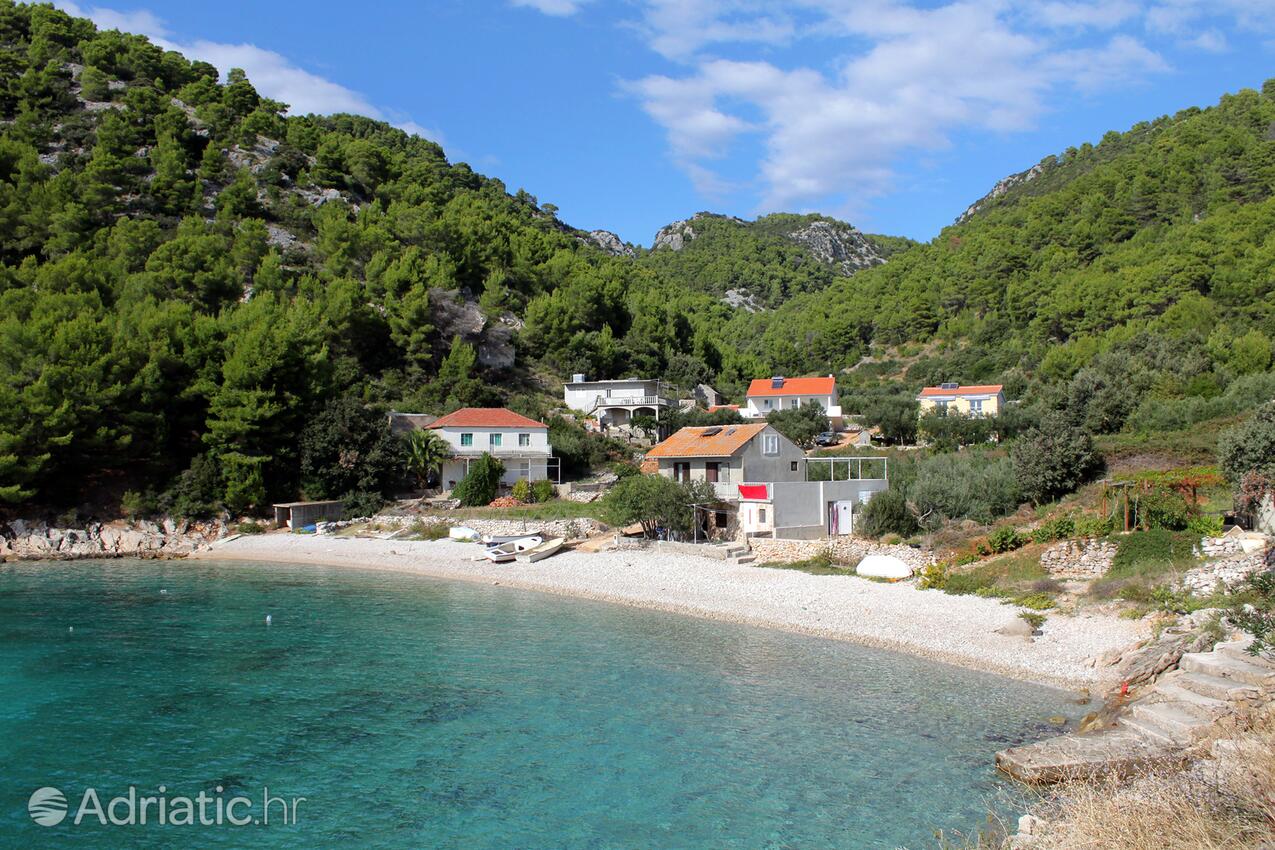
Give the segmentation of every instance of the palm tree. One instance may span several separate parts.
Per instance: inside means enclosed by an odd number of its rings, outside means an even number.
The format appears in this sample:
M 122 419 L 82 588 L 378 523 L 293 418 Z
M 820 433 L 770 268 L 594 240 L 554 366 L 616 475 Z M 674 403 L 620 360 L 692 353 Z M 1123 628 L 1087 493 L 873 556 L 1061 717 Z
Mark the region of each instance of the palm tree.
M 443 462 L 452 454 L 449 444 L 432 430 L 413 430 L 407 434 L 407 467 L 417 478 L 422 489 L 427 489 L 431 480 L 441 469 Z

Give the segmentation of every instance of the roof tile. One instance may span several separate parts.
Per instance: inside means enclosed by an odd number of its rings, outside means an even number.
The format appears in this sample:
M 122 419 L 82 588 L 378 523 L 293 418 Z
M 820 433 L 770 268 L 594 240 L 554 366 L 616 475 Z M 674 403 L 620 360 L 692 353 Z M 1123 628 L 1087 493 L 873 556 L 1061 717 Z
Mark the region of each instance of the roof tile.
M 684 427 L 646 453 L 646 458 L 701 457 L 731 457 L 758 434 L 769 426 L 765 423 L 696 427 Z
M 751 382 L 747 392 L 748 397 L 782 396 L 793 395 L 834 395 L 836 390 L 835 378 L 828 376 L 821 377 L 809 377 L 785 378 L 782 387 L 776 388 L 772 386 L 772 379 L 756 379 Z
M 433 429 L 448 427 L 518 428 L 548 428 L 545 424 L 531 419 L 504 408 L 463 408 L 438 419 L 427 427 Z

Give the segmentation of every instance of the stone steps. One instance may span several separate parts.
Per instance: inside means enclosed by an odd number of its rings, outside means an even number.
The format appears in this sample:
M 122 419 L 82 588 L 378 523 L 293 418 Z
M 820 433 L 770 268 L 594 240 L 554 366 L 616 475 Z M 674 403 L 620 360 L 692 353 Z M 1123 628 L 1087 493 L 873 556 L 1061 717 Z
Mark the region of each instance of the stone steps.
M 1021 781 L 1034 784 L 1057 782 L 1074 779 L 1085 779 L 1113 774 L 1127 775 L 1150 765 L 1168 764 L 1180 758 L 1178 749 L 1154 740 L 1137 730 L 1129 728 L 1118 728 L 1097 734 L 1082 736 L 1067 735 L 1001 751 L 996 756 L 997 768 Z
M 1191 691 L 1199 695 L 1215 699 L 1232 701 L 1256 697 L 1260 691 L 1257 687 L 1225 678 L 1204 673 L 1179 670 L 1160 681 L 1169 682 L 1179 688 Z
M 1275 670 L 1268 665 L 1256 664 L 1224 652 L 1184 653 L 1179 663 L 1180 668 L 1189 672 L 1202 673 L 1234 681 L 1239 683 L 1261 687 L 1275 686 Z
M 1225 655 L 1258 667 L 1264 667 L 1275 673 L 1275 662 L 1264 656 L 1251 655 L 1248 651 L 1252 644 L 1253 640 L 1244 640 L 1219 643 L 1215 646 L 1215 650 Z
M 1207 719 L 1215 718 L 1229 711 L 1234 706 L 1226 700 L 1201 694 L 1186 687 L 1176 678 L 1171 680 L 1158 682 L 1154 690 L 1169 703 L 1181 705 Z
M 1153 703 L 1139 702 L 1134 705 L 1130 715 L 1121 719 L 1121 722 L 1140 729 L 1147 734 L 1167 743 L 1185 746 L 1191 743 L 1211 726 L 1212 719 L 1181 703 L 1173 702 L 1159 702 Z

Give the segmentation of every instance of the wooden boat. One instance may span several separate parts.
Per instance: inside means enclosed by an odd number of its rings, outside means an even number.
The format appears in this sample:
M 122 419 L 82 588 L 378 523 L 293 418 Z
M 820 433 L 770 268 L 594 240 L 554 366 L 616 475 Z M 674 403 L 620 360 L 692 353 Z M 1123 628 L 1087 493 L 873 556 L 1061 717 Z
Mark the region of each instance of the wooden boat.
M 476 560 L 488 559 L 498 564 L 514 560 L 515 556 L 522 552 L 536 548 L 543 543 L 543 538 L 539 535 L 526 535 L 498 543 L 487 545 L 482 556 Z
M 543 542 L 539 545 L 516 554 L 516 560 L 526 563 L 535 562 L 549 557 L 557 553 L 565 543 L 565 538 L 554 538 Z

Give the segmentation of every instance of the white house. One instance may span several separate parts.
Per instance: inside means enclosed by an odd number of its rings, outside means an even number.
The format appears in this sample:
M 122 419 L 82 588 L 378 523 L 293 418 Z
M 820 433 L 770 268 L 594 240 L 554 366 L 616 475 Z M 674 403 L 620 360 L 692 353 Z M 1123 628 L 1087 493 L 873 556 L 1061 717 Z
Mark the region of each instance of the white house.
M 504 408 L 463 408 L 438 419 L 426 427 L 443 438 L 452 449 L 452 457 L 443 464 L 441 479 L 445 490 L 451 490 L 465 477 L 472 462 L 487 452 L 503 463 L 506 471 L 500 482 L 510 486 L 519 479 L 559 481 L 559 460 L 553 456 L 548 436 L 548 426 Z
M 712 484 L 719 502 L 702 507 L 704 531 L 732 539 L 736 535 L 794 538 L 815 538 L 830 534 L 850 534 L 854 504 L 863 504 L 873 493 L 887 488 L 884 459 L 862 458 L 808 459 L 801 449 L 765 422 L 749 424 L 683 428 L 647 452 L 645 470 L 681 481 L 705 481 Z M 817 467 L 817 474 L 812 476 L 809 465 Z M 807 480 L 811 477 L 824 477 L 830 480 Z
M 740 411 L 741 416 L 752 419 L 765 418 L 768 414 L 777 410 L 794 409 L 818 402 L 835 427 L 841 426 L 842 413 L 837 394 L 835 378 L 830 375 L 825 377 L 815 377 L 756 379 L 751 382 L 747 392 L 746 405 Z
M 658 421 L 666 410 L 677 405 L 674 390 L 659 379 L 623 379 L 588 381 L 584 374 L 576 374 L 564 387 L 564 402 L 567 407 L 594 418 L 602 425 L 625 426 L 636 416 L 650 416 Z

